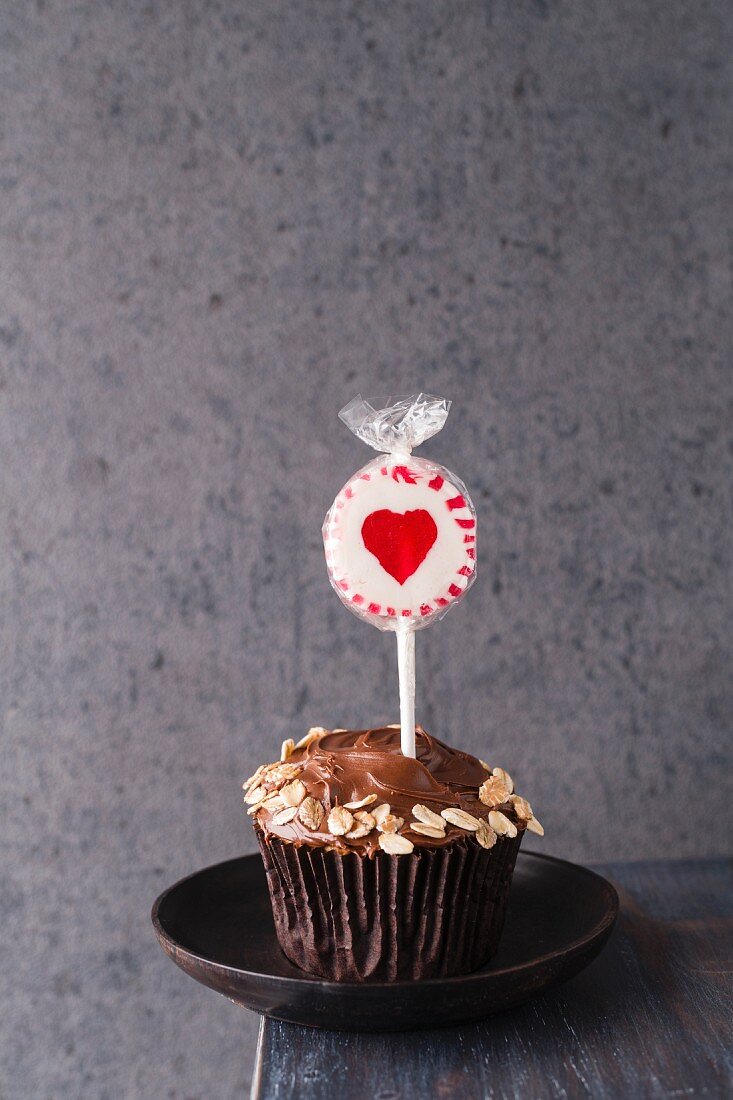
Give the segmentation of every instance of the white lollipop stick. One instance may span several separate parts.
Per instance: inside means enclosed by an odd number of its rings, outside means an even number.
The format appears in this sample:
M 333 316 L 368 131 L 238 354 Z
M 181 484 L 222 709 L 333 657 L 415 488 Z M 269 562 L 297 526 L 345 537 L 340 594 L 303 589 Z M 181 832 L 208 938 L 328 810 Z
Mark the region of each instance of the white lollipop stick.
M 400 623 L 396 631 L 398 651 L 398 666 L 400 709 L 401 749 L 404 756 L 416 758 L 415 727 L 415 633 L 407 623 Z

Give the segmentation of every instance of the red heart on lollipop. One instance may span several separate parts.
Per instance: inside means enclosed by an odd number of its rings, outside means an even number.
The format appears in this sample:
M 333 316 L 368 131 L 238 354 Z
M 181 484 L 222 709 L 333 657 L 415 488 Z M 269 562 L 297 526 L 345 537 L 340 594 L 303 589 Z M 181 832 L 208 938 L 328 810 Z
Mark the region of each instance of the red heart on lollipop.
M 383 569 L 401 585 L 414 574 L 424 560 L 437 538 L 437 526 L 431 514 L 426 509 L 416 509 L 399 514 L 387 509 L 380 509 L 368 515 L 364 521 L 361 530 L 362 539 L 367 550 L 376 557 Z

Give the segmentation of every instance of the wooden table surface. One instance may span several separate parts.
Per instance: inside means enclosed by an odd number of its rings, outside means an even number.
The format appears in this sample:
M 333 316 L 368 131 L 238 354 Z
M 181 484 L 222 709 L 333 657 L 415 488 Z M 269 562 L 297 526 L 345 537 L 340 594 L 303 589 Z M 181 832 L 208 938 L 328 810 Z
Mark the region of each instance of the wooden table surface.
M 366 1034 L 324 1031 L 263 1019 L 252 1089 L 252 1100 L 474 1100 L 539 1100 L 546 1097 L 639 1100 L 660 1097 L 733 1097 L 733 860 L 612 863 L 595 867 L 615 884 L 621 898 L 621 913 L 616 930 L 601 956 L 577 978 L 521 1007 L 470 1026 L 402 1034 Z

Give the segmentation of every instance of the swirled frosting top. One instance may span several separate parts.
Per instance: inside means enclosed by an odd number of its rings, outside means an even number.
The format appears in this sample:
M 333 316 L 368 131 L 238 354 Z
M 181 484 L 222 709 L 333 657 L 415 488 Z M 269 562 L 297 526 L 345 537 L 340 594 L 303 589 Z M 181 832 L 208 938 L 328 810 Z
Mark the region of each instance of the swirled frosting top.
M 249 810 L 266 839 L 273 835 L 298 845 L 326 846 L 339 851 L 372 855 L 381 848 L 393 854 L 407 854 L 415 847 L 442 847 L 466 839 L 490 848 L 502 836 L 513 836 L 526 828 L 541 834 L 542 830 L 527 801 L 515 794 L 512 779 L 502 768 L 495 768 L 430 736 L 422 727 L 416 727 L 416 759 L 401 754 L 399 727 L 390 726 L 359 731 L 312 729 L 296 747 L 291 740 L 284 742 L 280 761 L 260 767 L 244 785 Z

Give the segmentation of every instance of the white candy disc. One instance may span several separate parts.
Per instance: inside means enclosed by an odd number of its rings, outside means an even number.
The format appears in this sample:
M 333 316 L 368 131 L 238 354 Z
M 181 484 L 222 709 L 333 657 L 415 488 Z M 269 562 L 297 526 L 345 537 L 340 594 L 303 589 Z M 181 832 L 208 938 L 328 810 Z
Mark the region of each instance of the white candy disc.
M 324 522 L 323 533 L 329 577 L 342 602 L 358 615 L 383 629 L 396 629 L 405 619 L 420 627 L 445 613 L 467 590 L 475 578 L 476 552 L 476 514 L 464 485 L 443 467 L 413 456 L 383 455 L 360 470 L 339 492 Z

